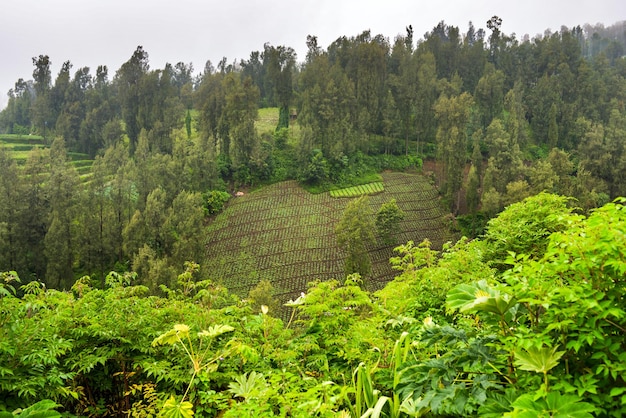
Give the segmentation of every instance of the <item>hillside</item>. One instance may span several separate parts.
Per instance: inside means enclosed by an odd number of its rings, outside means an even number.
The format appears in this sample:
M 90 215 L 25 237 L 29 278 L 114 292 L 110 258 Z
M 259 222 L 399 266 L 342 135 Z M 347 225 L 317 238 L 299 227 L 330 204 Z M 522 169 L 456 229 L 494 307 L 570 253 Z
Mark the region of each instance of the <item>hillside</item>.
M 304 191 L 294 180 L 276 184 L 231 200 L 225 211 L 215 218 L 209 226 L 207 242 L 207 269 L 215 280 L 222 281 L 231 291 L 244 295 L 262 279 L 272 280 L 278 299 L 288 299 L 292 296 L 306 290 L 308 282 L 317 279 L 324 280 L 344 277 L 343 262 L 346 256 L 345 251 L 337 246 L 334 229 L 350 199 L 330 197 L 330 193 L 314 195 Z M 410 240 L 418 243 L 427 237 L 437 249 L 447 240 L 451 238 L 445 220 L 446 213 L 440 204 L 436 191 L 422 175 L 399 173 L 383 173 L 385 191 L 371 196 L 370 202 L 374 214 L 384 202 L 395 198 L 399 207 L 406 213 L 399 232 L 394 238 L 399 245 Z M 379 241 L 368 249 L 373 268 L 372 276 L 364 278 L 366 286 L 373 290 L 378 289 L 394 277 L 394 271 L 390 268 L 389 259 L 393 254 L 394 245 L 386 246 Z

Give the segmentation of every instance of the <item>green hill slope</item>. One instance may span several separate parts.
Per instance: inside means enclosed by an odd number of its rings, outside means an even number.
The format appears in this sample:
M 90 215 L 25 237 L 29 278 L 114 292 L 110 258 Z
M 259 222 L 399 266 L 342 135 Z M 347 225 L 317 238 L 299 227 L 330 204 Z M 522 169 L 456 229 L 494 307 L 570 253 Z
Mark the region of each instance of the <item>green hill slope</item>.
M 226 209 L 210 223 L 208 230 L 206 267 L 213 278 L 237 293 L 243 296 L 262 279 L 269 279 L 273 284 L 279 299 L 285 300 L 305 290 L 308 282 L 317 279 L 324 280 L 344 277 L 343 266 L 346 252 L 337 246 L 334 229 L 350 199 L 332 198 L 329 193 L 314 195 L 304 191 L 296 182 L 290 181 L 276 184 L 231 200 Z M 384 192 L 370 197 L 372 212 L 376 213 L 382 204 L 394 198 L 406 215 L 395 238 L 398 244 L 411 240 L 418 243 L 427 237 L 437 249 L 450 237 L 445 219 L 446 213 L 440 204 L 436 190 L 422 176 L 402 173 L 383 173 Z M 389 264 L 389 258 L 394 256 L 393 249 L 395 245 L 385 246 L 379 241 L 368 249 L 373 271 L 370 277 L 365 277 L 364 282 L 369 289 L 378 289 L 395 276 Z

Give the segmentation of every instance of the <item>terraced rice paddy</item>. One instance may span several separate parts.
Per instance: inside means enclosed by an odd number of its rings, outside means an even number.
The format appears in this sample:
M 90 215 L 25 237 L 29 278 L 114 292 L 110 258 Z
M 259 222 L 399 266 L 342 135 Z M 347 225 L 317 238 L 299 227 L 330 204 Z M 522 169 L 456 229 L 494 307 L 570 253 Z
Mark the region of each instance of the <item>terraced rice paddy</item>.
M 344 208 L 350 200 L 333 198 L 330 193 L 313 195 L 300 188 L 296 182 L 289 181 L 272 185 L 261 190 L 231 199 L 226 209 L 210 223 L 206 248 L 208 259 L 204 264 L 215 279 L 243 297 L 262 279 L 272 280 L 279 300 L 286 300 L 306 289 L 307 283 L 313 280 L 343 279 L 344 275 L 343 265 L 346 254 L 345 250 L 337 246 L 334 230 L 343 213 Z M 382 204 L 394 198 L 406 215 L 395 238 L 397 245 L 411 240 L 418 243 L 427 237 L 436 249 L 452 237 L 448 232 L 445 210 L 441 207 L 437 191 L 421 175 L 398 173 L 384 173 L 383 177 L 384 189 L 369 197 L 374 215 Z M 368 248 L 373 270 L 370 276 L 363 279 L 369 289 L 379 289 L 396 275 L 388 261 L 394 254 L 393 249 L 396 245 L 385 246 L 379 241 Z

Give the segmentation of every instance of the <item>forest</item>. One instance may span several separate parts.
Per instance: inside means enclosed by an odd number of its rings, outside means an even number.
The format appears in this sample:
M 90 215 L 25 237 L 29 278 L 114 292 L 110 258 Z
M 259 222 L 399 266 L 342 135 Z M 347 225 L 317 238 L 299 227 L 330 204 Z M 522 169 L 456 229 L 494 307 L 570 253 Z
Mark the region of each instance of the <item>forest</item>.
M 626 23 L 565 28 L 529 39 L 502 32 L 502 20 L 494 15 L 482 30 L 470 24 L 465 32 L 442 21 L 418 39 L 410 25 L 393 40 L 366 31 L 353 37 L 342 36 L 325 48 L 310 34 L 302 61 L 291 47 L 267 44 L 244 60 L 207 62 L 199 75 L 184 61 L 153 70 L 142 45 L 113 73 L 106 67 L 73 69 L 67 60 L 53 80 L 49 55 L 33 57 L 33 76 L 17 80 L 0 114 L 0 317 L 0 416 L 269 416 L 295 417 L 508 416 L 623 416 L 626 412 L 626 234 L 626 108 Z M 287 240 L 284 230 L 300 227 L 296 240 Z M 289 258 L 260 259 L 260 253 L 287 254 Z M 277 245 L 260 242 L 274 232 Z M 334 264 L 323 271 L 324 259 Z

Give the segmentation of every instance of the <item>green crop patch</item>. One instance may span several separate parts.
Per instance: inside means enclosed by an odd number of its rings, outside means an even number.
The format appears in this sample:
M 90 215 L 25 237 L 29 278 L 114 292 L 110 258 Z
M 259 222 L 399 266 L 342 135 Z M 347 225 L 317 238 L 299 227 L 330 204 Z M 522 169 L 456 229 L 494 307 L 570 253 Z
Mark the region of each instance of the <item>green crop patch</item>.
M 329 192 L 331 197 L 336 198 L 349 198 L 358 197 L 364 195 L 372 195 L 384 192 L 384 182 L 375 182 L 372 183 L 335 190 Z

